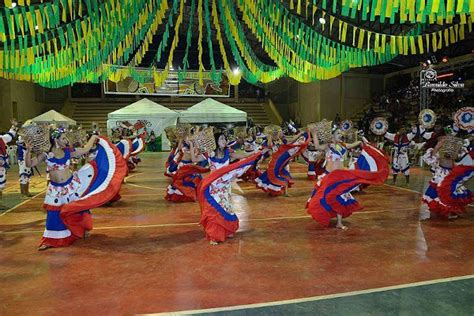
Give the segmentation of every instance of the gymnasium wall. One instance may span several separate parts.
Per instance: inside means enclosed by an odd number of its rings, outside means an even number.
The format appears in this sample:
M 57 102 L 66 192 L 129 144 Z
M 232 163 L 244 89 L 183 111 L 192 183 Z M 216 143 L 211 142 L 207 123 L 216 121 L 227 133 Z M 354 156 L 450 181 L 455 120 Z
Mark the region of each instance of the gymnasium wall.
M 14 117 L 23 122 L 41 114 L 51 109 L 61 111 L 64 101 L 67 96 L 67 89 L 47 89 L 32 83 L 21 81 L 0 79 L 0 131 L 6 131 L 10 126 L 10 119 Z M 16 113 L 14 113 L 15 109 L 16 102 Z
M 267 85 L 270 92 L 270 96 L 277 105 L 280 112 L 285 120 L 291 119 L 298 121 L 303 125 L 326 118 L 332 120 L 338 112 L 342 119 L 350 118 L 362 110 L 370 101 L 374 94 L 382 93 L 384 85 L 384 77 L 381 75 L 372 75 L 361 73 L 346 73 L 341 76 L 328 80 L 309 83 L 298 83 L 290 79 L 279 80 L 278 83 Z

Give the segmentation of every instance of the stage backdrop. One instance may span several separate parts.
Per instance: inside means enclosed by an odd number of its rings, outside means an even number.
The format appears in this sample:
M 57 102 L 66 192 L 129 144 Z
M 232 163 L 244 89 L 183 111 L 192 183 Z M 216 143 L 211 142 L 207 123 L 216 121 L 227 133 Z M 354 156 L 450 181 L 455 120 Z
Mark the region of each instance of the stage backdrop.
M 108 114 L 107 127 L 107 131 L 109 135 L 112 135 L 112 130 L 124 125 L 134 125 L 141 122 L 149 135 L 153 130 L 157 138 L 161 137 L 162 149 L 166 151 L 170 149 L 168 140 L 164 131 L 167 126 L 176 125 L 179 114 L 163 106 L 145 98 L 123 108 Z
M 211 97 L 230 97 L 230 83 L 224 71 L 219 78 L 221 80 L 212 80 L 210 72 L 203 72 L 203 84 L 199 85 L 199 73 L 196 71 L 188 71 L 184 72 L 174 71 L 170 71 L 167 78 L 161 86 L 155 87 L 153 75 L 153 71 L 148 68 L 126 67 L 112 66 L 117 70 L 114 76 L 110 76 L 108 80 L 104 82 L 104 90 L 105 94 L 122 95 L 164 96 L 187 96 L 194 97 L 198 96 Z

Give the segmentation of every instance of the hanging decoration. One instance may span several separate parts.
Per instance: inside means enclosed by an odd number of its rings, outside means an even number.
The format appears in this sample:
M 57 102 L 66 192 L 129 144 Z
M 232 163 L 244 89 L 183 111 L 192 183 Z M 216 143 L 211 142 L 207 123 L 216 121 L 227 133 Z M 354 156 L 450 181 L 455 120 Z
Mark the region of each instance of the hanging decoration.
M 222 71 L 217 71 L 216 68 L 214 57 L 214 53 L 212 39 L 212 31 L 210 17 L 209 4 L 209 0 L 204 0 L 205 22 L 206 26 L 207 38 L 206 36 L 208 46 L 209 58 L 210 63 L 211 67 L 211 78 L 213 82 L 217 85 L 220 85 L 222 78 Z
M 426 51 L 435 51 L 443 47 L 446 47 L 459 41 L 464 39 L 465 35 L 465 28 L 472 29 L 472 21 L 470 16 L 461 15 L 458 23 L 436 32 L 426 33 L 422 35 L 410 36 L 408 40 L 408 46 L 399 48 L 399 54 L 412 54 L 423 53 Z M 345 43 L 347 38 L 347 33 L 353 34 L 353 41 L 359 49 L 364 47 L 379 49 L 381 42 L 385 43 L 389 38 L 395 42 L 401 42 L 403 46 L 406 42 L 406 35 L 391 35 L 369 30 L 352 24 L 339 19 L 318 6 L 313 4 L 312 26 L 318 23 L 314 18 L 319 9 L 322 17 L 329 17 L 330 23 L 330 33 L 332 30 L 332 24 L 338 25 L 338 40 Z M 435 45 L 431 45 L 431 38 L 439 38 L 440 42 Z M 413 24 L 413 28 L 422 25 L 427 25 L 424 20 L 420 23 Z M 442 43 L 443 34 L 450 34 L 445 40 L 444 46 Z M 322 27 L 324 31 L 324 23 Z
M 427 22 L 441 24 L 439 25 L 452 23 L 454 18 L 457 17 L 465 21 L 467 16 L 474 13 L 474 2 L 469 0 L 450 0 L 446 1 L 442 0 L 397 0 L 393 1 L 389 0 L 332 0 L 332 6 L 328 5 L 327 0 L 313 0 L 313 5 L 333 12 L 337 12 L 344 16 L 354 19 L 358 17 L 363 21 L 374 21 L 377 19 L 382 23 L 389 22 L 390 24 L 415 23 L 423 23 Z
M 189 60 L 188 62 L 189 54 L 189 50 L 191 46 L 192 42 L 192 37 L 194 16 L 196 7 L 196 0 L 191 0 L 190 18 L 189 19 L 188 28 L 186 34 L 186 44 L 185 53 L 183 59 L 182 65 L 179 71 L 178 72 L 178 79 L 179 83 L 182 83 L 186 77 L 187 71 L 189 67 Z
M 179 65 L 178 80 L 185 78 L 189 69 L 189 51 L 193 43 L 193 26 L 197 25 L 197 47 L 198 79 L 200 85 L 210 78 L 218 86 L 224 72 L 232 84 L 238 84 L 242 78 L 252 84 L 267 83 L 286 76 L 301 82 L 308 82 L 333 78 L 353 68 L 379 65 L 387 62 L 399 55 L 413 55 L 436 51 L 463 40 L 468 32 L 472 32 L 472 16 L 474 1 L 468 0 L 337 0 L 330 2 L 326 0 L 289 0 L 289 7 L 278 0 L 174 0 L 169 5 L 167 0 L 55 0 L 31 4 L 29 0 L 18 1 L 14 8 L 11 0 L 5 0 L 5 6 L 0 8 L 0 78 L 30 81 L 51 88 L 71 85 L 77 82 L 102 82 L 108 79 L 116 83 L 128 76 L 141 83 L 153 78 L 156 88 L 163 84 L 172 68 Z M 355 25 L 356 19 L 394 24 L 411 23 L 407 31 L 399 34 L 389 34 Z M 174 55 L 183 25 L 185 6 L 190 6 L 190 16 L 186 30 L 186 47 L 183 59 L 176 63 Z M 137 71 L 150 47 L 157 38 L 161 39 L 151 69 Z M 247 38 L 249 32 L 259 41 L 262 48 L 272 62 L 263 62 L 255 53 Z M 214 56 L 219 53 L 223 63 L 223 69 L 217 69 Z M 204 44 L 209 54 L 207 71 L 203 61 Z M 438 24 L 438 31 L 429 31 L 429 24 Z M 158 28 L 164 30 L 161 37 L 157 37 Z M 165 63 L 164 69 L 158 69 L 156 65 Z M 214 51 L 213 42 L 218 43 L 218 50 Z

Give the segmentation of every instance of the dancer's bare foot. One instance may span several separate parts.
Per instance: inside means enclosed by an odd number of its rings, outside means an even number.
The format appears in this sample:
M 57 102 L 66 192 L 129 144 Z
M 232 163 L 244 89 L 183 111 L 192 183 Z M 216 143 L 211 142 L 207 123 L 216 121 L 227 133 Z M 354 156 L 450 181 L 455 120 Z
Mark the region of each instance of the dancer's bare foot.
M 342 230 L 345 231 L 349 229 L 348 227 L 342 224 L 337 224 L 336 227 L 337 228 Z
M 228 235 L 228 238 L 234 238 L 234 234 L 230 234 L 232 235 Z
M 84 237 L 84 239 L 89 238 L 91 233 L 89 232 L 91 231 L 86 230 L 84 233 L 83 239 Z
M 453 219 L 457 219 L 459 216 L 456 214 L 452 214 L 448 215 L 448 217 L 449 220 Z
M 39 246 L 38 251 L 43 251 L 53 247 L 46 245 L 42 244 L 44 245 Z
M 423 204 L 420 210 L 419 217 L 420 222 L 421 221 L 430 219 L 431 215 L 431 213 L 428 208 L 424 205 Z
M 218 245 L 218 242 L 211 240 L 210 243 L 210 245 L 214 245 L 212 246 Z
M 342 219 L 342 215 L 338 214 L 337 213 L 337 217 L 336 215 L 337 220 L 336 228 L 346 231 L 344 230 L 348 230 L 348 227 L 344 225 L 343 226 Z

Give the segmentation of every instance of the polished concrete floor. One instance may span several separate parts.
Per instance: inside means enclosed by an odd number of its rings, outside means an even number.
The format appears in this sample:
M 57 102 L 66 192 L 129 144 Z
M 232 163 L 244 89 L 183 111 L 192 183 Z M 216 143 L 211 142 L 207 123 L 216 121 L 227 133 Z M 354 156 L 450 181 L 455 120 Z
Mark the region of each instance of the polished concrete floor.
M 288 300 L 314 298 L 322 304 L 318 297 L 333 300 L 342 293 L 349 296 L 362 291 L 388 287 L 405 288 L 415 283 L 457 277 L 469 279 L 460 283 L 456 297 L 473 293 L 469 277 L 474 274 L 474 213 L 471 208 L 466 215 L 455 221 L 435 219 L 422 222 L 418 220 L 422 187 L 430 176 L 428 171 L 414 169 L 410 186 L 403 185 L 404 179 L 399 179 L 399 187 L 388 185 L 370 187 L 357 197 L 366 208 L 347 219 L 348 231 L 320 228 L 303 209 L 313 184 L 305 179 L 305 166 L 295 163 L 291 166 L 297 184 L 289 191 L 290 197 L 270 197 L 249 183 L 239 183 L 235 186 L 233 200 L 241 220 L 241 231 L 233 238 L 217 246 L 211 246 L 206 242 L 202 229 L 198 224 L 200 213 L 198 203 L 173 204 L 164 200 L 168 179 L 162 176 L 165 154 L 143 154 L 143 163 L 128 178 L 121 192 L 123 199 L 113 206 L 93 210 L 95 227 L 90 238 L 76 242 L 71 247 L 40 252 L 36 250 L 44 225 L 45 213 L 41 210 L 43 194 L 26 201 L 0 215 L 0 315 L 29 314 L 107 315 L 168 312 L 239 306 L 240 313 L 301 314 L 314 312 L 344 314 L 344 310 L 319 309 L 315 304 L 295 305 Z M 8 177 L 10 181 L 4 194 L 9 203 L 18 204 L 16 174 L 12 171 Z M 277 301 L 297 309 L 266 310 L 256 305 L 245 308 L 247 304 L 264 304 Z M 34 190 L 39 194 L 44 187 L 43 179 L 37 177 Z M 448 300 L 454 291 L 449 287 L 450 293 L 430 303 L 435 304 Z M 387 314 L 392 314 L 394 301 L 387 301 Z M 463 314 L 467 303 L 462 301 L 458 314 Z M 415 304 L 422 311 L 423 306 Z M 440 306 L 436 311 L 443 312 Z

